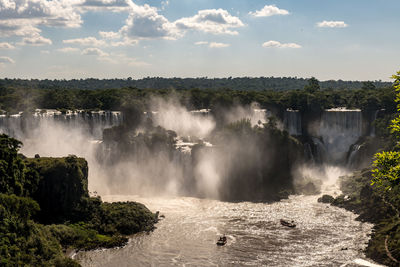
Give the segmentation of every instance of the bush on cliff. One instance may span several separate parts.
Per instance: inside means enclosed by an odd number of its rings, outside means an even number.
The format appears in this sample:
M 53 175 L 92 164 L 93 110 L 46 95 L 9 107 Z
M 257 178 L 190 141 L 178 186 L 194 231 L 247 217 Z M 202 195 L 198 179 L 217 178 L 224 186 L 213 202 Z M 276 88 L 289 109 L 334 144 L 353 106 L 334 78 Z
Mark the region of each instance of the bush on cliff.
M 120 203 L 102 203 L 101 198 L 90 198 L 88 192 L 88 168 L 87 163 L 84 159 L 71 156 L 64 158 L 43 158 L 27 159 L 17 153 L 22 143 L 5 135 L 0 135 L 0 247 L 0 266 L 80 266 L 76 262 L 64 256 L 63 251 L 68 248 L 83 249 L 90 249 L 102 247 L 106 248 L 125 245 L 127 241 L 126 235 L 153 229 L 156 218 L 144 205 L 132 202 Z M 65 223 L 47 225 L 39 224 L 35 220 L 45 223 Z

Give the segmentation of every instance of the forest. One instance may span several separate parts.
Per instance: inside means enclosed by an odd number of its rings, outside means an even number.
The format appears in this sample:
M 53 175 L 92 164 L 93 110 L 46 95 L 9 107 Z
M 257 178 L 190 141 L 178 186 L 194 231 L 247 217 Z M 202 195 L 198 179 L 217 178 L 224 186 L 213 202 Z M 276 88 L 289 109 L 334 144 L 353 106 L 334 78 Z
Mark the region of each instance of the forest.
M 210 89 L 214 90 L 223 89 L 227 89 L 247 91 L 252 90 L 258 91 L 267 90 L 273 90 L 277 91 L 302 89 L 308 82 L 306 78 L 288 77 L 260 77 L 214 78 L 203 77 L 199 78 L 176 78 L 148 77 L 135 80 L 130 77 L 126 79 L 96 79 L 92 78 L 88 79 L 56 80 L 20 79 L 0 79 L 0 85 L 8 87 L 21 87 L 33 89 L 88 89 L 92 90 L 97 89 L 106 89 L 115 88 L 134 87 L 140 89 L 174 89 L 178 90 L 183 89 Z M 321 88 L 326 89 L 370 89 L 390 86 L 390 82 L 376 81 L 355 81 L 330 80 L 321 82 Z
M 246 105 L 256 102 L 263 108 L 268 108 L 284 110 L 289 109 L 304 111 L 310 110 L 315 111 L 336 107 L 358 108 L 364 111 L 384 109 L 388 112 L 392 113 L 396 110 L 395 93 L 390 83 L 383 83 L 376 87 L 372 82 L 359 83 L 358 87 L 354 88 L 350 86 L 342 89 L 324 89 L 321 82 L 314 78 L 304 80 L 304 84 L 300 89 L 290 90 L 289 86 L 284 90 L 238 90 L 230 88 L 216 90 L 208 88 L 193 88 L 187 87 L 180 89 L 173 88 L 169 89 L 157 89 L 157 87 L 142 89 L 135 87 L 128 87 L 109 89 L 88 90 L 75 88 L 73 80 L 66 83 L 67 88 L 49 88 L 38 81 L 35 86 L 26 85 L 20 80 L 22 83 L 14 83 L 0 82 L 0 109 L 10 113 L 17 113 L 21 111 L 32 111 L 37 108 L 48 109 L 67 109 L 74 110 L 78 109 L 95 110 L 121 110 L 125 107 L 138 104 L 146 106 L 153 96 L 167 97 L 173 94 L 178 98 L 180 103 L 190 110 L 198 109 L 211 108 L 219 106 Z

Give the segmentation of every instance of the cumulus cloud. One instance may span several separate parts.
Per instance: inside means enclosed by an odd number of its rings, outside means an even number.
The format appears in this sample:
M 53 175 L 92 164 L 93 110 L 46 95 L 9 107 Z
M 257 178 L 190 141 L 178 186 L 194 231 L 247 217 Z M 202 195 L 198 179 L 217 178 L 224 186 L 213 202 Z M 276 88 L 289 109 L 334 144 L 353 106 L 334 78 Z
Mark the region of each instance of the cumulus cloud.
M 237 17 L 231 15 L 228 11 L 221 9 L 209 9 L 207 10 L 200 10 L 195 16 L 182 18 L 174 22 L 177 28 L 184 31 L 187 30 L 195 30 L 215 34 L 225 34 L 236 35 L 239 33 L 231 29 L 242 27 L 244 26 L 243 22 Z
M 2 56 L 0 56 L 0 64 L 10 64 L 14 63 L 14 60 L 8 57 Z
M 231 44 L 221 43 L 215 42 L 211 42 L 209 45 L 210 48 L 223 48 L 231 46 L 229 45 Z
M 15 46 L 9 43 L 5 42 L 0 42 L 0 49 L 15 49 Z
M 41 36 L 40 26 L 55 27 L 65 27 L 70 28 L 79 27 L 82 23 L 81 17 L 75 6 L 75 4 L 83 0 L 54 0 L 50 1 L 46 0 L 0 0 L 0 37 L 8 37 L 19 36 L 24 37 L 18 45 L 34 45 L 32 46 L 48 45 L 53 44 L 51 40 Z
M 87 48 L 82 51 L 82 55 L 86 55 L 93 56 L 91 55 L 95 56 L 104 57 L 108 56 L 108 53 L 103 52 L 101 49 L 97 48 Z
M 23 42 L 17 43 L 20 45 L 27 45 L 36 46 L 51 45 L 52 43 L 52 41 L 51 40 L 41 36 L 34 36 L 32 37 L 24 37 L 22 41 Z
M 348 23 L 347 25 L 344 21 L 322 21 L 317 23 L 317 27 L 324 28 L 343 28 L 348 27 Z
M 41 30 L 36 27 L 37 26 L 31 25 L 29 21 L 13 20 L 2 20 L 0 17 L 0 36 L 2 37 L 19 36 L 36 36 L 40 34 Z
M 126 25 L 122 27 L 120 31 L 121 35 L 129 38 L 136 39 L 153 39 L 157 38 L 170 39 L 175 39 L 181 36 L 181 34 L 174 24 L 170 22 L 163 16 L 158 13 L 157 9 L 146 4 L 142 6 L 137 5 L 130 1 L 130 13 L 128 18 L 126 21 Z
M 249 14 L 255 17 L 267 17 L 275 15 L 288 15 L 289 13 L 287 10 L 278 8 L 274 5 L 266 5 L 260 10 L 258 10 L 254 12 L 249 12 Z
M 0 19 L 11 21 L 21 26 L 25 24 L 36 25 L 71 27 L 79 27 L 82 22 L 81 17 L 74 6 L 78 1 L 76 0 L 55 0 L 51 1 L 43 0 L 0 0 Z
M 106 44 L 107 43 L 103 40 L 99 40 L 94 37 L 88 37 L 84 38 L 79 38 L 75 39 L 63 40 L 63 43 L 68 44 L 72 44 L 86 46 L 105 46 Z
M 262 44 L 263 47 L 270 48 L 301 48 L 301 45 L 294 43 L 279 43 L 281 42 L 270 40 L 272 41 L 268 41 Z
M 117 32 L 111 32 L 113 31 L 107 32 L 103 31 L 99 31 L 99 35 L 103 38 L 108 39 L 115 39 L 120 38 L 120 34 Z
M 63 48 L 58 49 L 56 50 L 63 53 L 67 53 L 78 52 L 79 50 L 78 48 L 70 47 L 65 47 Z

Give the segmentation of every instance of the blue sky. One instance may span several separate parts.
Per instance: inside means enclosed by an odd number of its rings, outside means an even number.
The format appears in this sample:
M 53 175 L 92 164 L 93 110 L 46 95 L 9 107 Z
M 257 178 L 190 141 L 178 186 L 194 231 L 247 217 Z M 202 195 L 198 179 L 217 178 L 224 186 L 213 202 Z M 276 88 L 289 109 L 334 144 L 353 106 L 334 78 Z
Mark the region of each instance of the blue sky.
M 94 77 L 99 78 L 138 78 L 150 76 L 175 77 L 286 76 L 309 77 L 314 76 L 321 80 L 333 79 L 354 80 L 390 80 L 390 76 L 400 69 L 400 37 L 398 33 L 400 1 L 396 0 L 235 0 L 168 0 L 162 1 L 146 0 L 0 0 L 0 77 L 65 79 Z

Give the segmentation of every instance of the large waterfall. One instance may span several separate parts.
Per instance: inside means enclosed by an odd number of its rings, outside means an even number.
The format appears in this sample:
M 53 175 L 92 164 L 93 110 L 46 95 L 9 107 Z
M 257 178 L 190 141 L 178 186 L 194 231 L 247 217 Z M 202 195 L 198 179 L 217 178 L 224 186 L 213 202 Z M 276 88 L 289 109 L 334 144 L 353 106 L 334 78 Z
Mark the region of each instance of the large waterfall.
M 361 110 L 350 110 L 342 108 L 325 110 L 322 114 L 320 122 L 317 131 L 317 137 L 321 138 L 322 143 L 326 152 L 324 156 L 325 160 L 331 163 L 343 163 L 350 148 L 359 138 L 363 133 L 363 126 Z
M 291 135 L 298 136 L 302 134 L 301 119 L 301 115 L 299 111 L 295 110 L 287 109 L 284 114 L 284 124 L 285 128 L 289 133 Z
M 83 128 L 83 130 L 90 134 L 96 139 L 102 139 L 102 131 L 107 128 L 121 124 L 123 119 L 121 111 L 84 111 L 82 110 L 61 112 L 56 110 L 43 110 L 37 109 L 34 113 L 30 114 L 21 112 L 13 115 L 0 115 L 0 132 L 7 134 L 16 138 L 22 139 L 27 135 L 28 135 L 38 127 L 44 124 L 53 123 L 73 128 Z

